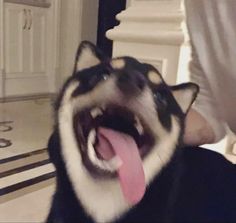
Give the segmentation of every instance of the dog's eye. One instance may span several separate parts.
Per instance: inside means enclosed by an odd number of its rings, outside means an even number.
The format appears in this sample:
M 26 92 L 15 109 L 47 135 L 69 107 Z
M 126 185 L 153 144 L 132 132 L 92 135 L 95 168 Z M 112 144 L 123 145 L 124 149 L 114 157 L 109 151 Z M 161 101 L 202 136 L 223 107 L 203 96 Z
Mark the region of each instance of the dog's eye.
M 109 75 L 110 74 L 105 73 L 104 74 L 96 75 L 92 76 L 89 80 L 88 83 L 89 81 L 89 86 L 94 87 L 92 86 L 96 86 L 96 83 L 97 85 L 100 81 L 104 81 L 108 79 Z
M 155 101 L 157 105 L 164 106 L 168 105 L 167 104 L 166 98 L 161 93 L 157 91 L 157 93 L 156 91 L 153 95 Z

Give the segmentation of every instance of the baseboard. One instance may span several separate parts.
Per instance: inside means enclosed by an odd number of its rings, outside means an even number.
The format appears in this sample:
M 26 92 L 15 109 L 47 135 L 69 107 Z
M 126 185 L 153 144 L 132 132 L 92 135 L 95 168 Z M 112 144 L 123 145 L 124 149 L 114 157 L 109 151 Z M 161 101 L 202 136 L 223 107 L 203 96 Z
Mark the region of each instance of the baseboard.
M 56 94 L 54 93 L 44 93 L 46 94 L 41 94 L 29 95 L 13 96 L 9 96 L 4 98 L 0 98 L 0 103 L 12 102 L 19 101 L 31 100 L 40 99 L 48 98 L 50 99 L 54 99 L 56 98 Z

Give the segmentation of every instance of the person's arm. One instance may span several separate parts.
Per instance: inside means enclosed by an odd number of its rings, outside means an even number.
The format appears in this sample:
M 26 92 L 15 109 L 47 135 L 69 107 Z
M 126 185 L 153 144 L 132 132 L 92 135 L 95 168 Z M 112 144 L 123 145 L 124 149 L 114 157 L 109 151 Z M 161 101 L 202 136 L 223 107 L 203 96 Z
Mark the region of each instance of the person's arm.
M 184 138 L 184 144 L 193 146 L 213 143 L 219 141 L 225 134 L 225 129 L 222 121 L 217 111 L 217 106 L 212 93 L 206 77 L 205 76 L 197 56 L 193 44 L 192 47 L 192 59 L 189 66 L 190 72 L 190 78 L 192 82 L 194 82 L 200 86 L 200 91 L 198 96 L 193 106 L 187 115 L 186 120 L 186 124 Z
M 209 81 L 215 77 L 211 77 L 208 72 L 209 68 L 207 63 L 209 63 L 213 60 L 215 55 L 210 55 L 207 51 L 208 46 L 207 41 L 212 41 L 215 34 L 208 31 L 207 23 L 206 19 L 208 19 L 208 11 L 212 5 L 211 1 L 199 0 L 185 0 L 185 4 L 187 25 L 191 42 L 192 50 L 192 59 L 189 66 L 190 72 L 190 77 L 191 81 L 199 85 L 200 91 L 196 100 L 186 119 L 186 126 L 184 138 L 184 142 L 188 145 L 200 145 L 208 143 L 213 143 L 219 141 L 225 134 L 225 126 L 218 109 L 220 105 L 216 103 L 212 89 Z M 210 74 L 214 76 L 214 73 Z M 215 19 L 211 17 L 210 19 Z
M 184 143 L 187 145 L 196 146 L 194 145 L 210 144 L 214 142 L 214 138 L 215 138 L 213 129 L 212 128 L 203 116 L 193 109 L 190 109 L 186 118 L 186 124 L 184 138 Z
M 213 54 L 211 41 L 216 41 L 217 37 L 216 35 L 224 35 L 224 33 L 215 33 L 209 30 L 209 24 L 213 23 L 209 21 L 218 21 L 217 13 L 212 13 L 212 6 L 215 5 L 214 1 L 196 0 L 185 0 L 185 4 L 187 25 L 191 42 L 192 50 L 192 59 L 190 63 L 190 77 L 191 81 L 199 85 L 200 91 L 198 96 L 192 108 L 191 112 L 187 115 L 185 136 L 184 137 L 185 143 L 189 145 L 199 145 L 207 143 L 211 143 L 219 141 L 225 134 L 225 126 L 219 111 L 220 102 L 216 102 L 215 94 L 216 88 L 210 84 L 217 82 L 212 82 L 211 80 L 216 78 L 210 66 L 217 66 L 217 55 Z M 216 1 L 216 4 L 220 5 L 220 1 Z M 218 10 L 219 5 L 213 9 Z M 211 17 L 209 17 L 209 12 L 211 12 Z M 222 89 L 218 89 L 223 94 Z

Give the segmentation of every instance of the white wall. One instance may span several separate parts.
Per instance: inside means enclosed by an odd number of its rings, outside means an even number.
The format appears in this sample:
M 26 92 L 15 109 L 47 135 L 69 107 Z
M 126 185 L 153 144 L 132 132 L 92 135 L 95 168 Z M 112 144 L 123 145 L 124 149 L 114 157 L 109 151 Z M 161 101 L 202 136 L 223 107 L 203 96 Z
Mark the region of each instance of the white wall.
M 98 15 L 98 6 L 99 0 L 83 0 L 82 20 L 82 30 L 81 35 L 83 40 L 88 40 L 94 43 L 96 43 L 97 37 L 97 33 Z
M 59 67 L 60 73 L 60 84 L 72 73 L 73 69 L 75 54 L 78 46 L 81 41 L 86 39 L 95 43 L 96 41 L 97 29 L 98 7 L 98 0 L 61 0 L 61 16 L 60 47 L 60 63 Z

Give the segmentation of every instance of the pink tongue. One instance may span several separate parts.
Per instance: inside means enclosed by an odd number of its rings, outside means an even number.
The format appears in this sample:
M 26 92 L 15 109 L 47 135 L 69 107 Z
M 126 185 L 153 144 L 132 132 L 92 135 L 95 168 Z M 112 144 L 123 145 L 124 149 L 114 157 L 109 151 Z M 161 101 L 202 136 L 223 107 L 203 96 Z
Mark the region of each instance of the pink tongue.
M 111 159 L 115 154 L 122 160 L 122 164 L 118 171 L 119 178 L 121 187 L 123 192 L 123 194 L 127 201 L 132 205 L 134 205 L 140 201 L 144 195 L 146 187 L 145 182 L 145 178 L 141 160 L 137 146 L 133 138 L 126 134 L 120 132 L 105 128 L 99 128 L 98 132 L 99 144 L 96 149 L 104 159 Z

